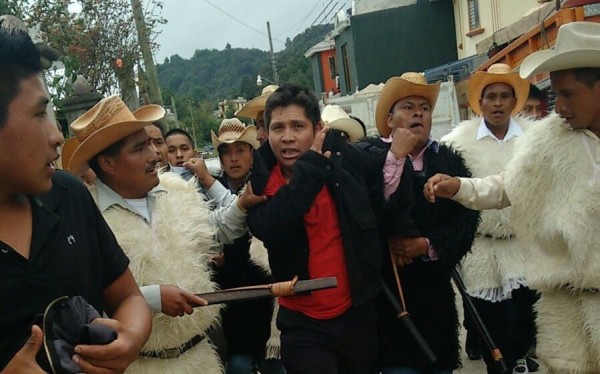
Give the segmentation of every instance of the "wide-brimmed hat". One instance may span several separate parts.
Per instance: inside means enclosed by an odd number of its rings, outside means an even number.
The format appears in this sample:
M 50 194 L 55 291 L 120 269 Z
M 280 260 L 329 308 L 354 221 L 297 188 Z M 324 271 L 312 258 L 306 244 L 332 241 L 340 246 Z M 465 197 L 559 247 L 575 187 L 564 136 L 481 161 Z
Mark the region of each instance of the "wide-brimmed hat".
M 555 46 L 553 50 L 544 50 L 535 52 L 528 56 L 522 63 L 520 67 L 520 74 L 524 79 L 540 72 L 549 72 L 577 68 L 587 68 L 600 67 L 600 24 L 595 22 L 572 22 L 561 26 L 558 31 Z
M 405 97 L 414 96 L 418 96 L 423 97 L 429 101 L 432 111 L 435 106 L 440 88 L 440 82 L 433 84 L 428 84 L 422 73 L 407 72 L 398 77 L 393 77 L 387 80 L 381 91 L 376 108 L 376 123 L 380 136 L 387 137 L 391 134 L 391 129 L 387 123 L 388 115 L 394 104 Z
M 75 137 L 70 137 L 72 138 L 67 139 L 63 145 L 61 149 L 61 153 L 60 160 L 63 170 L 69 170 L 69 163 L 72 157 L 73 153 L 80 143 Z
M 468 90 L 468 100 L 471 108 L 477 115 L 481 114 L 479 101 L 481 98 L 483 90 L 489 85 L 495 83 L 504 83 L 509 85 L 513 88 L 517 101 L 516 105 L 512 112 L 512 115 L 519 113 L 525 104 L 529 91 L 529 82 L 521 78 L 518 73 L 512 71 L 508 64 L 498 63 L 490 65 L 486 72 L 478 71 L 470 78 Z
M 322 111 L 321 116 L 324 125 L 328 126 L 331 128 L 340 130 L 347 133 L 351 142 L 355 142 L 366 136 L 360 123 L 356 120 L 352 118 L 339 106 L 330 104 L 325 106 Z
M 74 174 L 78 175 L 82 173 L 90 159 L 114 143 L 142 129 L 149 124 L 164 117 L 165 111 L 161 106 L 152 104 L 144 106 L 133 112 L 131 112 L 117 94 L 103 99 L 76 120 L 71 123 L 70 127 L 74 135 L 76 146 L 72 154 L 67 170 Z
M 230 119 L 225 119 L 222 121 L 216 134 L 211 130 L 212 143 L 216 150 L 222 144 L 229 144 L 237 142 L 244 142 L 251 145 L 255 150 L 260 145 L 256 137 L 258 133 L 254 125 L 246 126 L 237 118 L 232 118 Z
M 276 85 L 269 85 L 264 87 L 262 91 L 260 96 L 256 97 L 251 100 L 239 110 L 233 114 L 237 117 L 243 117 L 255 119 L 260 111 L 264 111 L 266 104 L 266 102 L 270 95 L 280 87 Z

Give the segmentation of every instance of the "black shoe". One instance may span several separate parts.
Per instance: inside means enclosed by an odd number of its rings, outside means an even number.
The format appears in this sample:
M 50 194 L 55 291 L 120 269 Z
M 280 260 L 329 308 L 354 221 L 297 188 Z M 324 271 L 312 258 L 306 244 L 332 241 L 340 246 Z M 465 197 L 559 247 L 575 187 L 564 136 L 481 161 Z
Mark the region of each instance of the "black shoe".
M 467 355 L 470 360 L 480 360 L 481 358 L 481 353 L 478 349 L 474 348 L 466 348 L 465 350 Z
M 538 371 L 539 367 L 539 364 L 531 358 L 527 356 L 526 357 L 526 362 L 528 369 L 529 372 L 534 372 Z

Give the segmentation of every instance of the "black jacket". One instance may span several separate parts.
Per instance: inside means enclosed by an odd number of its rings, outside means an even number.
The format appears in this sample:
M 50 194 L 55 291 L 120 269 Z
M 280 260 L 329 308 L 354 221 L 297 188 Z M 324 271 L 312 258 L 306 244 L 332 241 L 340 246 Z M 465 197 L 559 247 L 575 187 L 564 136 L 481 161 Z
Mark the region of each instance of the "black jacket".
M 250 354 L 257 360 L 262 360 L 265 355 L 265 345 L 270 335 L 271 320 L 273 311 L 273 299 L 264 299 L 234 303 L 227 303 L 225 308 L 221 309 L 222 325 L 227 342 L 228 354 Z M 221 289 L 272 283 L 272 277 L 263 268 L 252 262 L 249 254 L 251 237 L 247 232 L 245 235 L 235 240 L 232 244 L 224 245 L 223 250 L 225 260 L 223 266 L 216 269 L 215 279 Z M 229 189 L 225 173 L 219 180 L 225 186 Z
M 471 248 L 479 216 L 478 212 L 466 208 L 448 199 L 437 199 L 433 205 L 424 199 L 423 187 L 428 178 L 438 173 L 468 177 L 470 173 L 461 156 L 448 147 L 440 145 L 437 153 L 431 146 L 425 151 L 423 172 L 414 172 L 411 163 L 407 160 L 401 182 L 413 192 L 401 200 L 393 197 L 397 194 L 406 192 L 397 190 L 390 200 L 385 218 L 394 224 L 387 229 L 389 234 L 408 237 L 427 236 L 440 259 L 436 261 L 429 261 L 425 258 L 417 258 L 409 265 L 399 268 L 400 275 L 407 307 L 413 321 L 438 358 L 435 368 L 444 369 L 456 369 L 460 364 L 458 336 L 458 322 L 453 289 L 450 280 L 451 271 Z M 401 323 L 397 321 L 395 313 L 387 300 L 380 298 L 378 302 L 379 312 L 380 344 L 381 364 L 417 367 L 424 369 L 428 368 L 426 360 L 412 338 Z M 382 274 L 387 284 L 396 292 L 397 289 L 392 270 L 392 265 L 388 254 L 384 259 Z M 389 145 L 377 139 L 370 139 L 371 144 L 387 149 Z
M 295 161 L 292 179 L 265 203 L 257 205 L 249 211 L 248 221 L 251 232 L 264 243 L 268 250 L 270 266 L 275 280 L 279 281 L 290 280 L 296 275 L 301 279 L 308 279 L 308 261 L 309 251 L 308 240 L 304 222 L 304 214 L 308 211 L 317 195 L 325 185 L 330 189 L 336 207 L 342 235 L 353 305 L 360 305 L 373 299 L 379 292 L 379 281 L 381 265 L 381 249 L 377 223 L 369 193 L 369 184 L 382 184 L 382 170 L 387 150 L 378 149 L 367 152 L 360 148 L 347 143 L 346 139 L 337 130 L 330 130 L 326 137 L 322 151 L 331 151 L 331 159 L 312 151 L 308 151 Z M 254 192 L 260 194 L 264 188 L 276 161 L 270 146 L 267 142 L 255 152 L 254 163 L 251 180 Z

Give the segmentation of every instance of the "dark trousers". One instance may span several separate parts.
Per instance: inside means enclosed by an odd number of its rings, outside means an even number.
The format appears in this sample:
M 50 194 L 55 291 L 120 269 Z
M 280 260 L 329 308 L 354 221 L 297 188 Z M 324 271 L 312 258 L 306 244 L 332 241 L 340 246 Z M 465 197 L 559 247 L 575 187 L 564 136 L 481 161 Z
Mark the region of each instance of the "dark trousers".
M 516 360 L 524 357 L 528 351 L 534 331 L 531 303 L 526 301 L 531 299 L 528 287 L 522 287 L 516 290 L 513 290 L 511 299 L 500 302 L 491 302 L 475 298 L 472 299 L 484 323 L 501 352 L 507 365 L 510 370 L 515 366 Z M 499 373 L 498 369 L 489 351 L 483 342 L 480 341 L 481 352 L 486 364 L 488 373 Z
M 281 332 L 281 351 L 282 361 L 288 374 L 343 374 L 348 373 L 365 374 L 376 373 L 376 362 L 378 350 L 377 344 L 376 313 L 374 302 L 362 306 L 352 307 L 341 316 L 326 320 L 317 320 L 300 313 L 281 307 L 277 318 L 277 325 Z

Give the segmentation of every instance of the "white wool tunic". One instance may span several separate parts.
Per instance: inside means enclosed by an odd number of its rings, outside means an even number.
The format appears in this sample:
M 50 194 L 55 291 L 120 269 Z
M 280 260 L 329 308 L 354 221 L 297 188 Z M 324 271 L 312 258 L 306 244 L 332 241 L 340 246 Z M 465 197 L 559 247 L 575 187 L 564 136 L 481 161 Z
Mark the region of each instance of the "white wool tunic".
M 537 353 L 554 372 L 591 373 L 600 373 L 600 140 L 592 132 L 572 129 L 557 116 L 551 116 L 531 129 L 519 142 L 515 156 L 504 176 L 505 191 L 513 207 L 512 218 L 517 236 L 527 250 L 527 280 L 529 285 L 542 293 L 541 300 L 536 304 L 538 333 Z
M 160 175 L 160 187 L 166 191 L 157 194 L 155 199 L 151 202 L 151 224 L 138 214 L 119 205 L 113 205 L 104 211 L 103 215 L 116 236 L 117 240 L 130 260 L 130 267 L 139 286 L 152 285 L 176 285 L 185 290 L 195 293 L 216 291 L 208 264 L 209 250 L 216 245 L 213 238 L 215 231 L 209 220 L 210 212 L 205 201 L 197 192 L 193 182 L 186 182 L 172 172 Z M 219 323 L 219 306 L 195 308 L 194 313 L 183 317 L 171 317 L 159 312 L 153 313 L 153 328 L 150 338 L 141 351 L 145 352 L 178 347 L 197 335 L 205 335 L 210 327 Z M 140 357 L 128 369 L 126 373 L 221 373 L 223 369 L 216 351 L 206 338 L 177 358 L 165 359 Z
M 492 302 L 510 299 L 512 290 L 526 284 L 525 277 L 525 265 L 523 245 L 515 239 L 515 233 L 511 219 L 511 206 L 500 210 L 486 210 L 481 212 L 481 219 L 472 249 L 461 261 L 461 272 L 468 292 L 471 296 Z M 504 142 L 500 142 L 487 136 L 477 140 L 478 131 L 481 121 L 481 117 L 477 117 L 460 124 L 450 133 L 442 139 L 442 143 L 449 144 L 463 156 L 467 166 L 474 177 L 483 177 L 503 172 L 514 152 L 514 145 L 517 138 L 512 138 Z M 529 121 L 523 118 L 517 118 L 513 119 L 524 130 L 530 126 Z

